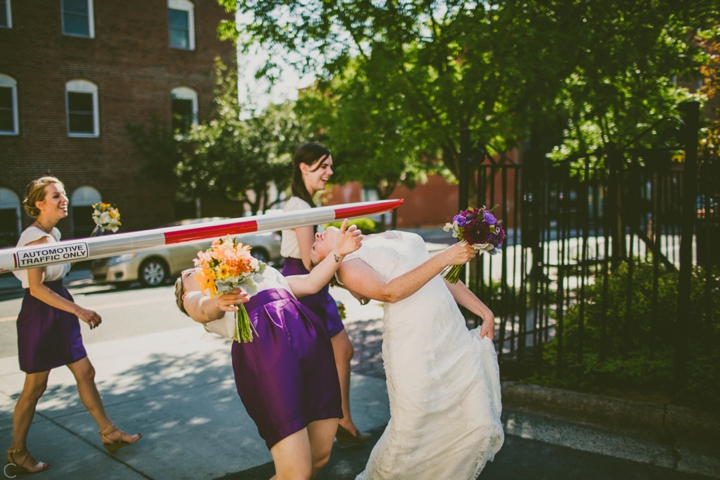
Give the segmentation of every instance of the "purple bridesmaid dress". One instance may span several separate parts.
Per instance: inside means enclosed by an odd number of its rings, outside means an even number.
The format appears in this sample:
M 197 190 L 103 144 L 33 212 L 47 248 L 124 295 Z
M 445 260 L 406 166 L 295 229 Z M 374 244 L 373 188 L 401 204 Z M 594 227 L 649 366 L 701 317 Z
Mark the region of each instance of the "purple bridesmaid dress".
M 78 317 L 73 314 L 53 307 L 32 296 L 29 289 L 25 289 L 25 294 L 20 312 L 17 321 L 18 353 L 20 369 L 27 373 L 36 373 L 46 371 L 56 367 L 73 363 L 87 356 L 82 340 Z M 43 284 L 65 299 L 73 302 L 73 297 L 63 285 L 62 279 L 54 280 Z
M 318 293 L 302 297 L 298 300 L 322 319 L 326 321 L 328 332 L 331 338 L 335 336 L 345 328 L 340 315 L 336 302 L 329 293 L 329 286 L 325 285 Z M 300 259 L 292 258 L 285 258 L 282 272 L 283 276 L 301 275 L 305 275 L 309 273 Z
M 284 438 L 304 428 L 313 421 L 342 417 L 340 386 L 329 335 L 323 321 L 284 289 L 271 289 L 259 292 L 244 305 L 258 334 L 251 343 L 232 343 L 232 361 L 237 390 L 248 413 L 255 423 L 261 436 L 266 442 L 268 449 Z

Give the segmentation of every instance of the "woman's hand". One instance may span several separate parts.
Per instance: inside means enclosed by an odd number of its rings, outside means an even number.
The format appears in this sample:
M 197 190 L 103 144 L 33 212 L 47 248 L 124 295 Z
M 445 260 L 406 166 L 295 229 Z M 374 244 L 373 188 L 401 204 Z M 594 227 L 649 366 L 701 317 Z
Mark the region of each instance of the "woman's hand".
M 214 299 L 216 307 L 221 310 L 227 312 L 234 312 L 239 310 L 238 305 L 245 303 L 249 301 L 249 295 L 244 291 L 240 289 L 237 289 L 230 293 L 224 294 Z
M 76 314 L 81 320 L 87 323 L 90 327 L 91 330 L 99 326 L 102 322 L 102 318 L 97 312 L 83 308 L 78 306 L 78 310 Z
M 476 249 L 464 242 L 460 242 L 449 247 L 440 253 L 447 265 L 461 265 L 466 263 L 473 259 L 478 253 Z
M 362 232 L 358 229 L 356 225 L 352 225 L 348 228 L 348 221 L 346 218 L 342 224 L 341 228 L 339 230 L 333 254 L 340 256 L 344 256 L 357 250 L 361 247 L 363 238 Z
M 494 340 L 495 316 L 491 313 L 490 315 L 486 315 L 483 321 L 480 331 L 480 338 L 483 338 L 487 336 L 490 340 Z

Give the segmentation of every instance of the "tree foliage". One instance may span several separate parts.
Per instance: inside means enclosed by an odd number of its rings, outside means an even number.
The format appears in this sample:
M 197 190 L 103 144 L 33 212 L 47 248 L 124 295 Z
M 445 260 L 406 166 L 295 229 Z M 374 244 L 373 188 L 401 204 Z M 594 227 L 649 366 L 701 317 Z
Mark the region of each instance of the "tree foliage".
M 684 94 L 672 84 L 673 75 L 695 76 L 701 61 L 692 38 L 697 28 L 718 23 L 718 5 L 706 0 L 614 0 L 476 1 L 390 0 L 369 2 L 365 0 L 219 0 L 230 10 L 239 9 L 241 25 L 224 24 L 223 34 L 236 37 L 241 48 L 247 49 L 259 43 L 272 53 L 260 75 L 277 76 L 278 57 L 290 51 L 284 60 L 300 71 L 317 73 L 316 106 L 329 114 L 323 126 L 329 141 L 338 143 L 357 172 L 369 172 L 378 164 L 387 169 L 387 187 L 423 168 L 437 168 L 438 161 L 452 173 L 458 173 L 461 127 L 469 127 L 473 137 L 511 148 L 528 137 L 530 129 L 551 121 L 566 129 L 566 153 L 612 141 L 622 144 L 659 118 L 670 114 Z M 407 167 L 389 165 L 397 161 Z

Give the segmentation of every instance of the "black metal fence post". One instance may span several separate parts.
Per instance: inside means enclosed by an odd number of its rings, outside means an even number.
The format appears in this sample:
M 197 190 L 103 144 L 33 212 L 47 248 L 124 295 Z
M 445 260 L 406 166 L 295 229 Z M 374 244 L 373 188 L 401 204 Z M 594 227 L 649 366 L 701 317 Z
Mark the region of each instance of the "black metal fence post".
M 689 322 L 688 313 L 690 309 L 690 288 L 692 269 L 692 249 L 696 214 L 695 207 L 697 192 L 697 160 L 699 133 L 699 102 L 687 102 L 680 105 L 680 109 L 683 115 L 685 126 L 683 132 L 683 137 L 685 149 L 685 158 L 683 176 L 682 209 L 680 251 L 679 258 L 680 262 L 676 325 L 676 339 L 674 363 L 674 380 L 677 392 L 685 383 L 689 329 L 693 327 Z
M 462 126 L 460 134 L 460 156 L 458 168 L 459 178 L 459 211 L 467 209 L 469 200 L 470 168 L 469 162 L 470 148 L 469 128 L 466 126 Z

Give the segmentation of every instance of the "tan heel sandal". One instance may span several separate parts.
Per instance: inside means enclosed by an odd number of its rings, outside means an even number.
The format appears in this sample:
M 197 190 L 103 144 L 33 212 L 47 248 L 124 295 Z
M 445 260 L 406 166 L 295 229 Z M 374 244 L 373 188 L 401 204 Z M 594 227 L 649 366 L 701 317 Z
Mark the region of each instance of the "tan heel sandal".
M 7 450 L 7 456 L 5 468 L 5 473 L 11 475 L 39 473 L 46 470 L 51 466 L 47 463 L 38 461 L 30 455 L 27 449 L 11 449 L 13 448 Z M 35 466 L 42 465 L 39 469 L 33 470 L 24 466 L 24 464 L 29 461 Z
M 122 440 L 122 432 L 117 427 L 113 425 L 104 431 L 99 431 L 102 440 L 106 439 L 107 436 L 117 431 L 121 432 L 117 440 L 111 441 L 108 443 L 103 442 L 104 448 L 110 453 L 114 453 L 118 450 L 125 447 L 133 444 L 137 442 L 142 436 L 141 434 L 137 434 L 134 436 L 132 441 L 128 442 Z

